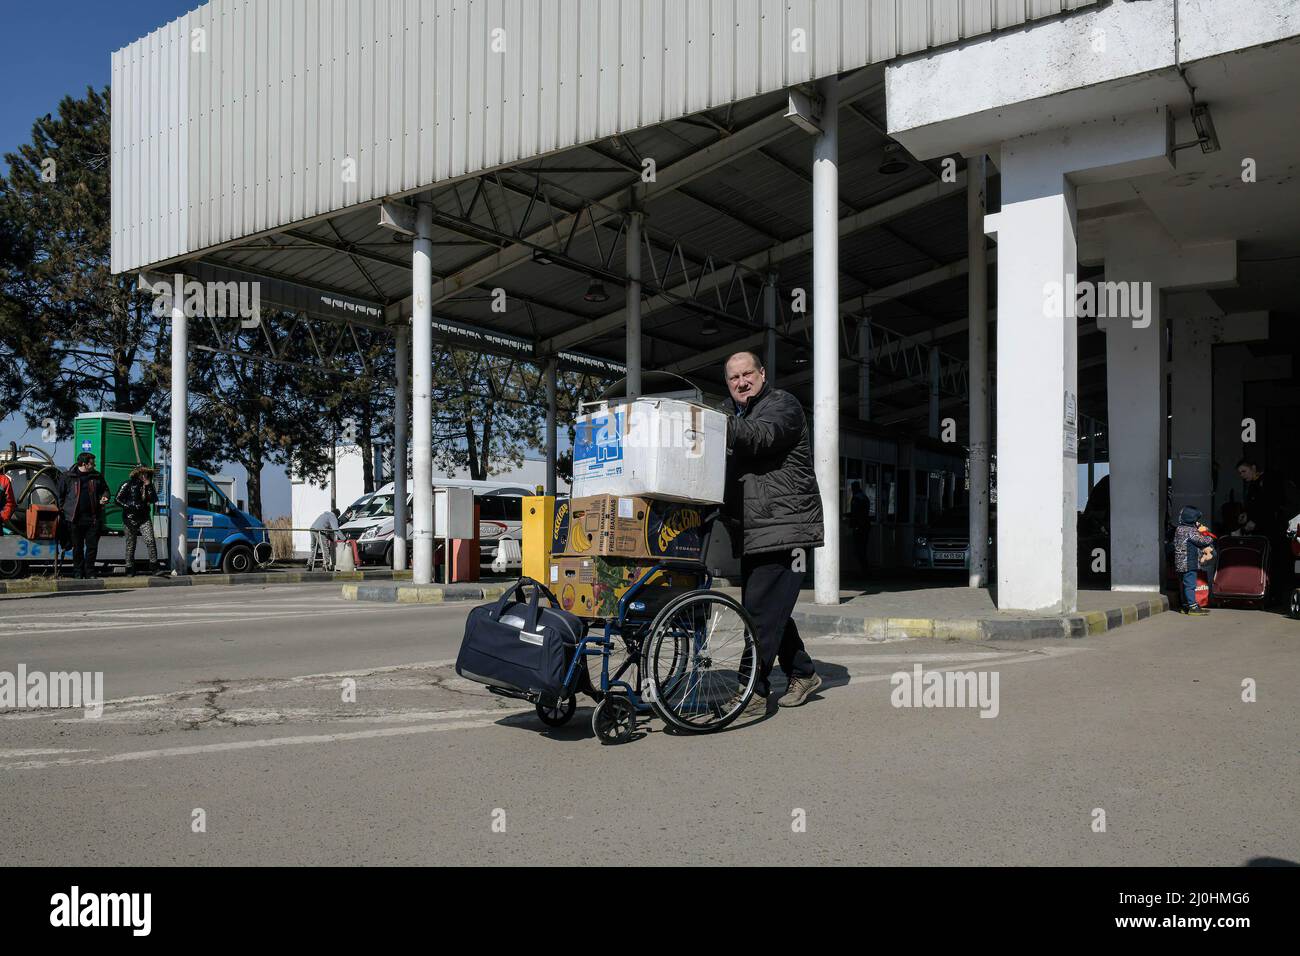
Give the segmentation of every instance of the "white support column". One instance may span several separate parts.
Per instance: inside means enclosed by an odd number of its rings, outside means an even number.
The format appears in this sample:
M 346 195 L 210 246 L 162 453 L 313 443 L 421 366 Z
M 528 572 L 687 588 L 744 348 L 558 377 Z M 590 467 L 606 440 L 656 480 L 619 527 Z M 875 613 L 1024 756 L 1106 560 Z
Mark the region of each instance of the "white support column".
M 764 364 L 768 382 L 775 386 L 777 368 L 776 361 L 777 351 L 776 329 L 777 309 L 777 272 L 769 271 L 766 275 L 764 290 Z
M 1106 333 L 1108 420 L 1110 424 L 1109 456 L 1111 589 L 1117 591 L 1159 591 L 1163 544 L 1166 463 L 1163 455 L 1165 352 L 1159 288 L 1146 282 L 1147 316 L 1136 320 L 1121 318 L 1097 321 Z M 1105 282 L 1142 283 L 1141 273 L 1128 267 L 1122 255 L 1113 261 L 1108 253 Z
M 986 209 L 986 162 L 984 154 L 969 159 L 967 167 L 968 267 L 969 434 L 968 441 L 970 465 L 970 551 L 969 586 L 975 588 L 988 586 L 989 489 L 990 485 L 987 275 L 986 243 L 983 226 Z
M 184 310 L 183 276 L 177 274 L 173 297 L 171 315 L 171 425 L 170 456 L 169 547 L 171 568 L 174 575 L 188 574 L 187 468 L 188 384 L 188 338 L 187 317 Z
M 824 545 L 817 550 L 815 560 L 815 599 L 818 604 L 839 604 L 840 581 L 839 368 L 838 195 L 838 81 L 833 76 L 817 86 L 824 103 L 820 133 L 814 142 L 813 189 L 814 423 L 814 465 L 821 496 L 824 521 Z
M 416 584 L 432 584 L 434 551 L 433 528 L 432 448 L 432 204 L 424 200 L 418 204 L 416 237 L 413 241 L 412 389 L 413 393 L 413 580 Z
M 392 453 L 394 489 L 393 571 L 405 570 L 407 566 L 408 532 L 407 526 L 409 521 L 406 496 L 407 476 L 409 398 L 411 362 L 410 357 L 410 328 L 404 320 L 399 320 L 396 336 L 395 359 L 396 371 L 394 417 L 394 444 Z
M 640 396 L 642 392 L 641 275 L 641 256 L 642 250 L 641 233 L 643 213 L 635 209 L 629 215 L 626 237 L 626 266 L 627 276 L 626 299 L 626 369 L 627 394 L 630 399 Z
M 857 331 L 857 352 L 860 363 L 858 367 L 858 417 L 860 421 L 870 421 L 871 413 L 870 399 L 871 391 L 871 372 L 870 363 L 872 347 L 871 342 L 871 317 L 867 315 L 859 319 Z
M 557 385 L 558 361 L 554 355 L 547 359 L 545 369 L 545 379 L 547 403 L 546 432 L 545 446 L 546 459 L 545 495 L 552 496 L 556 495 L 557 437 Z
M 1163 580 L 1167 477 L 1169 472 L 1166 367 L 1167 346 L 1164 301 L 1166 291 L 1210 287 L 1236 281 L 1236 245 L 1230 242 L 1180 247 L 1152 216 L 1129 216 L 1106 223 L 1105 282 L 1096 292 L 1097 326 L 1106 334 L 1108 417 L 1109 426 L 1110 548 L 1111 589 L 1117 591 L 1159 591 Z
M 929 352 L 929 398 L 928 421 L 928 434 L 930 438 L 935 439 L 939 437 L 940 403 L 940 354 L 937 347 L 930 347 Z
M 1076 187 L 1170 169 L 1168 111 L 1162 108 L 1039 132 L 1001 144 L 1002 209 L 985 217 L 986 231 L 998 235 L 997 455 L 998 459 L 998 604 L 1001 609 L 1073 611 L 1077 603 L 1077 440 L 1079 421 L 1077 390 L 1077 321 L 1073 295 L 1077 264 Z
M 1075 187 L 1065 179 L 1066 163 L 1060 141 L 1029 138 L 1002 145 L 1002 209 L 992 220 L 998 241 L 997 455 L 998 461 L 997 601 L 1000 609 L 1074 611 L 1077 597 L 1076 537 L 1077 451 L 1071 440 L 1067 412 L 1073 406 L 1077 422 L 1077 323 L 1072 310 L 1064 308 L 1061 293 L 1076 268 Z

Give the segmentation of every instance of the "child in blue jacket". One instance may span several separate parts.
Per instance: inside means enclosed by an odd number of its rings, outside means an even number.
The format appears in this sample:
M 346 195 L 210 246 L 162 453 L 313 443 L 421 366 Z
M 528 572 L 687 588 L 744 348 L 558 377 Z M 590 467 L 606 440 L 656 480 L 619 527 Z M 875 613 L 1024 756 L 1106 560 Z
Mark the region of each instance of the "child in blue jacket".
M 1174 550 L 1175 570 L 1180 576 L 1182 585 L 1183 612 L 1192 615 L 1204 615 L 1210 613 L 1206 609 L 1199 607 L 1196 600 L 1197 573 L 1201 562 L 1202 550 L 1211 546 L 1215 540 L 1207 527 L 1201 523 L 1203 512 L 1191 505 L 1184 507 L 1180 513 L 1178 526 L 1175 530 L 1173 546 Z

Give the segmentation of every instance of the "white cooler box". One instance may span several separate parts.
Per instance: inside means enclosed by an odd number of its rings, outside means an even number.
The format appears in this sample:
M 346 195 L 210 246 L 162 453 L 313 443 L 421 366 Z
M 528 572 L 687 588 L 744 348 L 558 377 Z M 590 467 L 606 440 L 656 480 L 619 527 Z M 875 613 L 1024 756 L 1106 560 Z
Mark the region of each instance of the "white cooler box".
M 644 398 L 598 404 L 577 418 L 571 491 L 573 498 L 606 494 L 626 497 L 639 496 L 698 503 L 722 503 L 724 491 L 726 463 L 726 421 L 724 413 L 692 402 L 673 399 Z

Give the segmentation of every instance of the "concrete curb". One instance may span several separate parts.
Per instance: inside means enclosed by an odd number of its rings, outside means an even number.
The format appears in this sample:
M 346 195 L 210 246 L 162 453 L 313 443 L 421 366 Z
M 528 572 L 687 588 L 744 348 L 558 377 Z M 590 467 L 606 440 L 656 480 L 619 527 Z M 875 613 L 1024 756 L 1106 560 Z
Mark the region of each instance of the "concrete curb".
M 835 609 L 811 610 L 804 606 L 796 607 L 792 617 L 804 636 L 827 638 L 845 637 L 885 642 L 915 638 L 976 641 L 1051 638 L 1076 638 L 1097 635 L 1169 610 L 1170 602 L 1164 594 L 1111 609 L 1040 618 L 951 619 L 865 617 L 836 613 Z
M 445 603 L 495 600 L 503 594 L 511 584 L 479 584 L 423 585 L 391 583 L 362 584 L 344 584 L 341 595 L 344 600 L 407 604 L 440 604 Z
M 293 584 L 304 583 L 328 583 L 346 581 L 388 581 L 410 579 L 411 571 L 376 570 L 347 572 L 273 570 L 265 572 L 242 574 L 208 574 L 179 577 L 108 577 L 85 580 L 28 578 L 0 582 L 0 594 L 30 594 L 62 592 L 110 591 L 165 587 L 178 587 Z

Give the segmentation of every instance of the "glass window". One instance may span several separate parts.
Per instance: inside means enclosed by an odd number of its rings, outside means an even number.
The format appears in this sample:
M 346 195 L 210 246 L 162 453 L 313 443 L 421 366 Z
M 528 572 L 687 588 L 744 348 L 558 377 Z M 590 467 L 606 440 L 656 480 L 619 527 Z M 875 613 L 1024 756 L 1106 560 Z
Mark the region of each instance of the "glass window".
M 895 508 L 898 522 L 906 524 L 911 520 L 911 493 L 913 489 L 913 469 L 898 469 L 898 480 L 896 486 L 896 497 Z
M 189 478 L 187 482 L 187 508 L 220 512 L 225 510 L 225 502 L 221 495 L 205 481 L 201 479 Z
M 863 484 L 864 490 L 871 502 L 871 513 L 873 520 L 878 520 L 880 515 L 879 506 L 879 491 L 878 487 L 879 477 L 879 466 L 875 463 L 864 463 L 864 480 Z
M 891 465 L 881 465 L 880 496 L 884 503 L 883 517 L 891 521 L 897 520 L 897 501 L 896 468 Z

